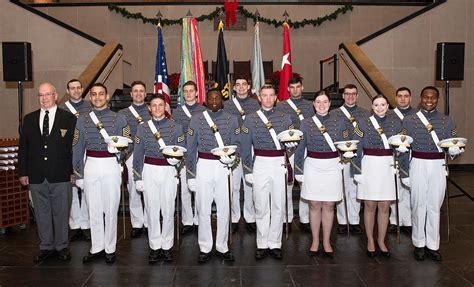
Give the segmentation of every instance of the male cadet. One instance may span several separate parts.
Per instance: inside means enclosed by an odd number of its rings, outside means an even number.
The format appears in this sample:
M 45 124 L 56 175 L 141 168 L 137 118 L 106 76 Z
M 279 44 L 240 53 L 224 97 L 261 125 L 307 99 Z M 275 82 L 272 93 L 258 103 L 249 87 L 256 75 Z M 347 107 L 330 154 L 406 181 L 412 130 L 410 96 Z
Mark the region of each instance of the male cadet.
M 360 120 L 366 119 L 370 116 L 370 112 L 362 108 L 357 106 L 358 90 L 354 84 L 347 84 L 343 89 L 343 94 L 344 104 L 335 110 L 336 114 L 345 119 L 348 130 L 354 132 L 355 128 Z M 360 202 L 357 201 L 357 187 L 351 172 L 350 163 L 346 163 L 344 166 L 344 183 L 345 187 L 350 228 L 350 231 L 360 235 L 363 232 L 359 224 L 360 220 L 359 211 L 360 213 Z M 346 225 L 347 221 L 345 214 L 344 202 L 342 200 L 337 206 L 338 233 L 343 234 L 347 233 Z
M 33 258 L 33 262 L 40 262 L 55 254 L 62 261 L 70 260 L 71 256 L 68 247 L 68 221 L 71 205 L 72 156 L 71 152 L 76 118 L 68 112 L 57 108 L 56 102 L 58 95 L 54 86 L 49 83 L 42 83 L 38 89 L 38 100 L 41 108 L 26 115 L 21 128 L 18 159 L 20 182 L 24 186 L 29 185 L 35 209 L 35 215 L 40 243 L 40 253 Z
M 405 230 L 408 234 L 411 232 L 412 221 L 411 216 L 410 191 L 405 185 L 399 183 L 398 187 L 399 199 L 399 222 L 401 230 Z M 411 92 L 409 88 L 405 87 L 399 87 L 396 92 L 396 99 L 397 107 L 391 111 L 403 122 L 404 117 L 414 114 L 417 111 L 411 107 Z M 391 211 L 389 221 L 390 219 L 390 224 L 388 232 L 393 233 L 397 232 L 396 204 L 392 203 L 390 207 Z M 408 157 L 401 157 L 400 160 L 408 160 Z M 401 171 L 402 174 L 405 171 Z
M 287 163 L 283 146 L 276 137 L 280 132 L 294 128 L 290 116 L 274 108 L 277 97 L 273 85 L 263 85 L 258 96 L 261 106 L 258 111 L 247 116 L 242 126 L 242 152 L 243 168 L 245 175 L 245 180 L 253 185 L 253 196 L 255 207 L 257 231 L 257 250 L 255 255 L 256 259 L 262 259 L 269 254 L 276 259 L 282 259 L 281 244 L 285 205 L 285 165 Z
M 82 258 L 84 263 L 104 257 L 105 250 L 105 263 L 114 263 L 116 258 L 117 222 L 117 215 L 120 201 L 121 169 L 116 156 L 118 150 L 114 147 L 109 147 L 107 143 L 112 136 L 121 136 L 130 137 L 130 128 L 127 124 L 126 117 L 111 111 L 107 106 L 110 97 L 105 86 L 100 83 L 94 83 L 91 88 L 89 93 L 92 109 L 89 113 L 81 115 L 77 121 L 73 144 L 73 166 L 76 179 L 76 186 L 84 190 L 88 202 L 91 231 L 91 248 L 89 253 Z M 84 152 L 87 157 L 84 159 Z
M 233 187 L 232 210 L 232 226 L 234 233 L 238 228 L 238 223 L 241 217 L 240 200 L 240 192 L 241 182 L 243 179 L 244 191 L 244 199 L 243 212 L 246 225 L 248 230 L 252 231 L 256 231 L 255 214 L 255 210 L 252 195 L 252 187 L 245 181 L 241 161 L 233 173 Z M 225 102 L 224 106 L 224 110 L 236 116 L 239 120 L 239 126 L 241 126 L 247 115 L 257 111 L 260 107 L 258 100 L 251 98 L 249 94 L 250 85 L 247 79 L 238 75 L 234 77 L 234 84 L 233 88 L 236 94 L 231 100 Z
M 439 98 L 439 90 L 432 86 L 426 86 L 421 92 L 421 109 L 416 113 L 405 117 L 403 121 L 403 133 L 412 137 L 411 152 L 412 157 L 409 168 L 409 178 L 401 174 L 403 183 L 411 188 L 412 224 L 412 242 L 415 247 L 414 256 L 416 260 L 423 260 L 427 257 L 439 262 L 443 259 L 438 251 L 440 242 L 440 211 L 445 194 L 446 178 L 445 155 L 437 143 L 441 140 L 457 136 L 457 131 L 454 120 L 450 117 L 442 114 L 436 109 Z M 457 155 L 462 151 L 458 150 L 453 152 L 449 150 L 452 157 Z
M 150 114 L 146 104 L 145 105 L 146 90 L 146 86 L 144 82 L 140 81 L 134 81 L 131 85 L 132 89 L 130 94 L 132 99 L 132 104 L 128 107 L 119 111 L 118 113 L 126 116 L 127 122 L 130 127 L 131 137 L 135 137 L 138 125 L 141 125 L 150 119 Z M 147 228 L 146 211 L 143 206 L 140 194 L 137 192 L 133 178 L 133 174 L 132 170 L 133 166 L 133 155 L 132 152 L 126 162 L 128 174 L 128 180 L 127 187 L 129 194 L 129 204 L 131 224 L 132 224 L 131 237 L 136 238 L 140 237 L 143 231 L 143 228 Z
M 216 89 L 212 89 L 207 92 L 206 101 L 207 108 L 204 112 L 195 114 L 191 119 L 188 131 L 187 142 L 187 151 L 188 186 L 191 191 L 196 191 L 196 204 L 199 218 L 198 239 L 200 250 L 198 262 L 202 263 L 210 260 L 213 243 L 213 238 L 211 226 L 211 205 L 214 200 L 217 210 L 216 250 L 225 261 L 234 261 L 234 254 L 228 249 L 229 223 L 229 196 L 227 180 L 227 165 L 234 165 L 239 153 L 239 147 L 234 155 L 218 157 L 211 153 L 211 149 L 232 145 L 240 146 L 240 129 L 237 117 L 223 111 L 223 101 L 221 92 Z
M 74 186 L 72 188 L 72 202 L 69 221 L 69 226 L 71 230 L 75 230 L 74 234 L 70 239 L 70 241 L 74 241 L 83 238 L 86 240 L 90 240 L 90 229 L 88 208 L 86 199 L 84 195 L 84 191 Z M 69 96 L 69 100 L 59 106 L 60 108 L 70 112 L 78 118 L 82 114 L 88 113 L 91 108 L 90 103 L 82 98 L 83 89 L 82 84 L 78 79 L 71 79 L 67 84 L 67 89 L 66 91 Z
M 185 132 L 185 137 L 187 136 L 187 132 L 191 118 L 194 114 L 203 112 L 206 108 L 204 106 L 197 104 L 197 87 L 196 83 L 192 81 L 187 81 L 183 86 L 184 104 L 173 110 L 172 117 L 178 124 L 180 124 Z M 186 169 L 184 166 L 181 170 L 181 197 L 182 219 L 183 228 L 181 233 L 186 234 L 193 230 L 193 224 L 198 227 L 198 217 L 196 209 L 192 205 L 192 194 L 187 185 L 187 174 Z
M 301 77 L 291 77 L 288 83 L 288 90 L 291 97 L 278 105 L 277 108 L 286 114 L 289 114 L 295 129 L 299 129 L 300 126 L 303 119 L 311 117 L 315 114 L 312 102 L 303 98 L 302 94 L 304 89 Z M 300 199 L 299 204 L 300 229 L 310 234 L 311 230 L 309 223 L 309 210 L 308 203 Z M 289 182 L 288 189 L 288 220 L 291 228 L 291 223 L 293 219 L 293 203 L 292 198 L 293 182 Z M 291 155 L 290 159 L 290 163 L 294 168 L 294 155 Z

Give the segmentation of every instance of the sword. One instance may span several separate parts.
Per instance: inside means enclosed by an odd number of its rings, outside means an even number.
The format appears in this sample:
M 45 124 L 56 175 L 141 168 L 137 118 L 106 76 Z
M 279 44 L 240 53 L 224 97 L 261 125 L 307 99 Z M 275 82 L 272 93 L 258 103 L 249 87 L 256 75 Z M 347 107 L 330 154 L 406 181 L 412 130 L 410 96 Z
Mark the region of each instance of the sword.
M 284 176 L 285 182 L 285 192 L 284 196 L 285 200 L 285 239 L 288 240 L 289 238 L 289 232 L 288 213 L 288 166 L 286 166 L 290 164 L 289 159 L 287 163 L 288 156 L 287 149 L 285 145 L 284 149 L 284 152 L 285 162 L 283 165 L 285 168 L 285 172 Z
M 342 165 L 341 170 L 341 176 L 343 192 L 344 209 L 345 213 L 346 221 L 347 235 L 349 239 L 350 237 L 350 230 L 348 213 L 347 200 L 345 184 L 344 177 L 344 168 Z M 340 163 L 342 164 L 346 163 L 345 162 L 341 151 L 340 153 Z M 358 167 L 354 164 L 353 164 L 352 160 L 348 161 L 355 167 L 358 169 Z
M 183 166 L 181 162 L 176 165 L 175 164 L 176 174 L 175 176 L 177 180 L 177 184 L 176 205 L 176 249 L 179 250 L 180 240 L 180 200 L 181 182 L 181 178 L 180 173 Z
M 232 235 L 232 191 L 231 179 L 232 173 L 232 166 L 230 165 L 226 165 L 228 170 L 227 176 L 228 190 L 228 194 L 229 214 L 229 229 L 228 244 L 229 246 L 232 245 L 233 240 Z
M 449 205 L 450 207 L 449 195 L 449 191 L 448 187 L 449 177 L 448 157 L 448 154 L 449 153 L 445 152 L 445 164 L 444 164 L 446 172 L 446 179 L 445 196 L 446 200 L 447 220 L 447 241 L 449 244 L 450 240 L 450 210 Z
M 399 245 L 400 243 L 400 224 L 399 209 L 399 205 L 398 186 L 398 181 L 397 172 L 394 173 L 395 190 L 396 200 L 395 199 L 396 209 L 396 214 L 397 234 L 397 241 Z M 398 158 L 397 157 L 397 152 L 395 149 L 393 152 L 393 166 L 395 170 L 399 170 Z

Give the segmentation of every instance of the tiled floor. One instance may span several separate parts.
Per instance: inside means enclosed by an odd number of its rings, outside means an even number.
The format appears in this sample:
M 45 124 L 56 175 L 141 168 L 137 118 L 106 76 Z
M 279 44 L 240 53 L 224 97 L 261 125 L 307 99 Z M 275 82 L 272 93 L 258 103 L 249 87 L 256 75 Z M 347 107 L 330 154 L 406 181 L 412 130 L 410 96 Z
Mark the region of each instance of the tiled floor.
M 147 263 L 148 246 L 146 237 L 130 240 L 127 227 L 127 238 L 118 240 L 116 265 L 108 266 L 102 261 L 84 265 L 80 259 L 88 252 L 89 243 L 84 241 L 73 242 L 70 246 L 73 258 L 69 263 L 60 262 L 54 258 L 39 264 L 32 263 L 32 258 L 38 251 L 38 240 L 35 225 L 31 224 L 24 230 L 15 227 L 9 234 L 0 236 L 0 286 L 161 286 L 333 286 L 474 286 L 474 203 L 465 197 L 451 198 L 451 231 L 450 242 L 446 243 L 446 214 L 443 208 L 442 219 L 442 242 L 440 250 L 444 258 L 443 262 L 435 262 L 428 260 L 421 262 L 415 261 L 412 255 L 413 248 L 409 237 L 402 233 L 401 244 L 397 244 L 395 235 L 390 235 L 389 244 L 392 255 L 390 259 L 378 257 L 371 259 L 365 255 L 365 235 L 353 235 L 349 238 L 334 233 L 332 237 L 335 253 L 335 259 L 320 257 L 312 258 L 307 255 L 311 236 L 299 231 L 296 219 L 288 241 L 283 242 L 284 258 L 280 261 L 269 258 L 259 261 L 255 260 L 255 235 L 246 231 L 244 224 L 240 225 L 232 246 L 236 259 L 234 263 L 225 263 L 217 256 L 213 256 L 209 263 L 202 265 L 197 263 L 198 248 L 196 232 L 182 237 L 180 251 L 175 251 L 175 261 L 170 264 L 161 262 L 152 266 Z M 474 172 L 452 172 L 452 178 L 474 196 Z M 459 193 L 452 188 L 452 195 Z M 121 236 L 121 225 L 118 232 Z

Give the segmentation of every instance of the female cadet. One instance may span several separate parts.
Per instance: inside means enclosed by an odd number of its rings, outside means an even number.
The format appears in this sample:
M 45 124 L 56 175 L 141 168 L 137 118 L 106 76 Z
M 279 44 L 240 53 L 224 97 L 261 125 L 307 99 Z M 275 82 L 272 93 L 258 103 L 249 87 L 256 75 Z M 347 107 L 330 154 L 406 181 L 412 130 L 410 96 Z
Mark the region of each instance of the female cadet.
M 327 94 L 323 90 L 314 97 L 313 105 L 316 111 L 316 115 L 312 117 L 303 120 L 300 128 L 304 134 L 304 139 L 297 148 L 295 157 L 296 173 L 296 179 L 302 183 L 302 190 L 301 197 L 309 201 L 310 210 L 309 217 L 312 235 L 312 243 L 309 252 L 310 256 L 315 256 L 319 250 L 319 234 L 321 222 L 323 227 L 323 242 L 324 256 L 333 257 L 333 250 L 330 243 L 330 236 L 334 215 L 334 207 L 336 202 L 342 200 L 342 176 L 338 153 L 334 144 L 335 141 L 348 140 L 349 134 L 343 119 L 334 114 L 329 114 L 330 100 Z M 305 159 L 305 149 L 307 155 Z

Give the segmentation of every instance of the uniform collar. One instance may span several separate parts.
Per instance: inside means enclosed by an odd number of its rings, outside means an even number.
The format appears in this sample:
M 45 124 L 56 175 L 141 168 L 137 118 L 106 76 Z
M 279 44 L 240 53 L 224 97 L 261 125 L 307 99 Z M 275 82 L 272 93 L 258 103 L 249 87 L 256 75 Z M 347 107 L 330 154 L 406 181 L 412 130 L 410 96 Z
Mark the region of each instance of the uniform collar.
M 423 109 L 421 109 L 421 112 L 426 116 L 431 116 L 435 115 L 438 111 L 436 108 L 430 111 L 427 111 Z
M 327 114 L 323 116 L 324 115 L 320 115 L 316 113 L 317 118 L 321 121 L 325 121 L 326 120 L 329 118 L 329 113 L 327 113 Z
M 167 119 L 168 118 L 164 117 L 163 118 L 158 120 L 154 118 L 153 117 L 153 122 L 158 125 L 161 125 L 165 123 Z
M 275 108 L 273 108 L 269 110 L 268 111 L 263 109 L 264 108 L 259 109 L 262 111 L 265 116 L 268 116 L 273 114 L 275 110 Z
M 81 98 L 78 102 L 75 102 L 70 99 L 69 101 L 73 107 L 77 108 L 77 107 L 81 106 L 84 102 L 85 101 Z
M 384 122 L 387 118 L 387 114 L 386 114 L 382 117 L 379 116 L 374 114 L 375 115 L 373 115 L 375 119 L 379 122 Z
M 140 105 L 137 105 L 133 103 L 130 105 L 137 110 L 141 110 L 146 108 L 148 106 L 144 103 Z
M 353 111 L 357 109 L 357 105 L 355 105 L 351 107 L 350 107 L 345 104 L 343 106 L 349 111 Z
M 213 110 L 207 109 L 208 112 L 211 117 L 216 117 L 220 116 L 223 112 L 223 109 L 219 109 L 219 110 L 215 112 L 211 111 Z
M 190 105 L 186 103 L 185 102 L 185 106 L 189 109 L 193 109 L 199 105 L 197 101 L 193 104 L 191 105 Z
M 92 109 L 93 111 L 96 115 L 97 116 L 102 116 L 107 114 L 110 110 L 108 107 L 105 108 L 101 110 L 98 110 L 95 108 Z
M 298 103 L 302 101 L 303 101 L 303 96 L 298 97 L 300 98 L 296 98 L 290 97 L 291 101 L 296 102 L 294 103 Z
M 413 108 L 411 106 L 407 106 L 409 107 L 403 108 L 397 107 L 400 112 L 404 115 L 408 114 Z

